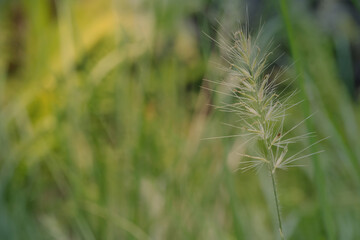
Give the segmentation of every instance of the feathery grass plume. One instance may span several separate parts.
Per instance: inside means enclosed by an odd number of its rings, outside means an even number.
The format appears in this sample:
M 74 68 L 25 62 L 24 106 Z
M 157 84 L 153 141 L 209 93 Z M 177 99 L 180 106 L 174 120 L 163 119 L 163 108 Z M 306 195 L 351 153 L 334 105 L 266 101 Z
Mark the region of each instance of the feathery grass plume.
M 246 145 L 252 142 L 256 144 L 258 151 L 258 155 L 240 154 L 247 161 L 240 162 L 240 169 L 244 171 L 266 167 L 271 177 L 273 190 L 276 206 L 279 228 L 279 232 L 282 239 L 285 239 L 282 226 L 278 196 L 275 177 L 278 170 L 298 166 L 297 161 L 319 152 L 304 154 L 313 145 L 318 143 L 324 139 L 318 141 L 310 146 L 306 147 L 294 154 L 290 155 L 288 150 L 290 146 L 310 137 L 314 137 L 314 133 L 308 133 L 301 135 L 290 137 L 289 136 L 293 131 L 307 120 L 310 116 L 292 127 L 288 131 L 284 130 L 284 124 L 286 120 L 286 111 L 300 103 L 291 104 L 290 101 L 297 91 L 292 92 L 286 96 L 282 93 L 287 90 L 285 89 L 280 93 L 276 93 L 276 88 L 279 83 L 279 78 L 286 69 L 277 73 L 268 70 L 270 64 L 268 62 L 270 43 L 264 49 L 260 48 L 258 43 L 261 30 L 255 39 L 251 38 L 248 29 L 246 28 L 231 35 L 231 44 L 226 44 L 226 38 L 219 33 L 220 37 L 219 41 L 214 41 L 225 51 L 228 56 L 223 58 L 231 66 L 227 70 L 231 80 L 222 82 L 217 82 L 206 80 L 223 86 L 229 89 L 228 93 L 221 92 L 233 97 L 234 103 L 225 103 L 220 106 L 216 106 L 219 110 L 235 114 L 239 117 L 238 125 L 226 124 L 243 130 L 242 134 L 227 136 L 223 137 L 244 137 Z

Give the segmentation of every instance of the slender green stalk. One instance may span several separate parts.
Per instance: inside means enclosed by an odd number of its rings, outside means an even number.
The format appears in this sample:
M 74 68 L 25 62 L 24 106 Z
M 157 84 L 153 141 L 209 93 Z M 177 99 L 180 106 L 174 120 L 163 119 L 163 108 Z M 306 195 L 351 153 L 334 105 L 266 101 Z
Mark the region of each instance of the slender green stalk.
M 279 226 L 279 230 L 280 236 L 282 240 L 285 240 L 285 237 L 283 233 L 282 222 L 281 220 L 280 207 L 277 191 L 276 183 L 275 178 L 275 174 L 271 171 L 270 167 L 269 170 L 271 176 L 273 189 L 274 197 L 276 205 L 277 214 Z
M 274 153 L 272 152 L 271 145 L 265 140 L 263 140 L 261 145 L 266 146 L 263 150 L 267 160 L 272 160 L 267 163 L 268 170 L 270 174 L 272 182 L 272 189 L 273 191 L 276 208 L 278 222 L 279 228 L 279 233 L 282 240 L 285 240 L 285 237 L 283 231 L 281 216 L 280 209 L 280 202 L 278 196 L 278 192 L 276 184 L 275 173 L 275 169 L 276 169 L 274 164 L 276 160 L 272 157 Z M 263 124 L 265 124 L 264 114 L 265 113 L 261 112 L 261 119 L 263 120 Z

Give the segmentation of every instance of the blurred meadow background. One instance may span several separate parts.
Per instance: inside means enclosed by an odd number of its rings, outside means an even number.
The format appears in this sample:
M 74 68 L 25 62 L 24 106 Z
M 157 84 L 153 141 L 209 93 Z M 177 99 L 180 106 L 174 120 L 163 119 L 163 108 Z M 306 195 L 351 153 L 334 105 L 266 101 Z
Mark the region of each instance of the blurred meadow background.
M 221 81 L 227 76 L 217 65 L 226 65 L 221 57 L 223 53 L 210 37 L 216 40 L 221 32 L 235 32 L 248 18 L 250 31 L 255 33 L 263 26 L 262 42 L 274 41 L 274 69 L 290 66 L 284 75 L 292 80 L 281 83 L 280 89 L 301 90 L 294 101 L 304 101 L 289 114 L 289 125 L 294 125 L 312 113 L 313 117 L 299 128 L 298 132 L 315 131 L 317 135 L 313 142 L 324 137 L 331 137 L 314 147 L 325 152 L 303 160 L 304 167 L 279 172 L 278 183 L 286 239 L 338 239 L 360 240 L 360 113 L 359 102 L 360 70 L 360 0 L 251 0 L 247 1 L 215 0 L 0 0 L 0 239 L 84 239 L 88 240 L 103 239 L 278 239 L 276 214 L 269 180 L 265 174 L 235 171 L 241 158 L 236 153 L 242 140 L 234 138 L 201 140 L 209 137 L 238 134 L 238 130 L 222 124 L 236 122 L 236 116 L 216 111 L 211 105 L 221 101 L 222 96 L 209 91 L 218 87 L 202 79 Z M 305 141 L 299 149 L 312 143 Z

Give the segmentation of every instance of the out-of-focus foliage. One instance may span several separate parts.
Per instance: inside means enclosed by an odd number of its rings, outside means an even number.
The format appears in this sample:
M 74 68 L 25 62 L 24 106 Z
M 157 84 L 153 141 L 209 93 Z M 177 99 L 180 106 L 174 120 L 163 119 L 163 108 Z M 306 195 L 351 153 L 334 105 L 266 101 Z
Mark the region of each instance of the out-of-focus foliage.
M 201 141 L 202 138 L 237 133 L 236 129 L 220 124 L 237 120 L 212 108 L 221 98 L 206 89 L 212 87 L 202 79 L 222 80 L 224 73 L 215 63 L 223 64 L 220 50 L 209 37 L 217 39 L 218 34 L 237 30 L 236 21 L 244 21 L 247 8 L 251 31 L 257 32 L 262 17 L 264 43 L 272 38 L 282 56 L 274 62 L 273 67 L 293 64 L 284 77 L 295 79 L 289 89 L 297 86 L 301 91 L 296 100 L 305 100 L 303 104 L 291 112 L 291 125 L 300 121 L 307 113 L 316 112 L 309 123 L 298 131 L 314 130 L 320 138 L 331 137 L 316 147 L 326 151 L 316 158 L 305 159 L 305 167 L 281 173 L 279 177 L 280 199 L 282 205 L 285 233 L 288 239 L 360 239 L 360 144 L 358 95 L 360 51 L 359 1 L 302 1 L 278 0 L 268 1 L 172 0 L 136 1 L 110 0 L 0 0 L 0 239 L 277 239 L 277 224 L 267 175 L 234 172 L 240 159 L 233 150 L 241 151 L 239 140 L 232 138 Z M 279 86 L 286 87 L 291 80 Z

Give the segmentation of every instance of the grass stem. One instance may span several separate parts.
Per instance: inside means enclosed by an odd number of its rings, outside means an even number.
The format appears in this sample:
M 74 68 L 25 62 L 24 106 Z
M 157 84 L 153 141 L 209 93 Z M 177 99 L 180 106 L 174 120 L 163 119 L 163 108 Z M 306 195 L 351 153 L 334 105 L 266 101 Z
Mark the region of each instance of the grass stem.
M 278 220 L 279 226 L 279 230 L 280 236 L 282 240 L 285 240 L 285 237 L 283 233 L 281 217 L 280 210 L 280 206 L 278 197 L 276 184 L 275 179 L 275 172 L 274 174 L 269 167 L 269 171 L 271 175 L 273 190 L 276 206 Z

